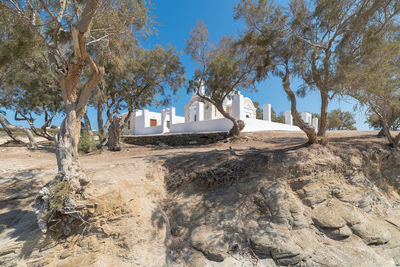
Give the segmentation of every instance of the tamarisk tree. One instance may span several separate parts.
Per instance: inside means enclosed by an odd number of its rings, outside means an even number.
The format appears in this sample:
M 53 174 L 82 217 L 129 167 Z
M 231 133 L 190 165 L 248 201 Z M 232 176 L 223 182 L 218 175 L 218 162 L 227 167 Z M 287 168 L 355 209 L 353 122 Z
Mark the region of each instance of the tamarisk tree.
M 355 43 L 348 42 L 349 39 L 355 40 L 363 35 L 368 26 L 378 20 L 384 25 L 393 19 L 399 11 L 398 1 L 394 0 L 373 1 L 365 0 L 349 0 L 329 1 L 315 0 L 308 2 L 301 0 L 299 1 L 291 1 L 290 6 L 292 19 L 291 26 L 293 35 L 301 42 L 305 45 L 302 60 L 301 76 L 304 81 L 303 94 L 307 89 L 316 90 L 320 93 L 321 103 L 320 120 L 318 136 L 325 136 L 328 126 L 328 105 L 330 100 L 337 94 L 336 85 L 341 78 L 338 74 L 337 64 L 338 47 L 339 49 L 346 41 L 349 49 L 355 49 Z M 384 30 L 383 27 L 376 31 Z
M 57 81 L 50 72 L 47 57 L 42 51 L 38 50 L 22 58 L 16 58 L 9 64 L 5 67 L 4 78 L 0 84 L 0 106 L 8 110 L 8 112 L 14 112 L 14 121 L 27 121 L 31 130 L 35 135 L 46 138 L 49 140 L 54 140 L 53 136 L 49 134 L 47 130 L 56 114 L 60 112 L 62 108 L 62 99 L 58 89 L 58 85 Z M 41 115 L 45 120 L 39 131 L 35 125 L 35 118 Z
M 110 53 L 109 45 L 119 43 L 114 40 L 133 37 L 136 31 L 140 29 L 149 21 L 146 3 L 140 0 L 114 1 L 98 0 L 77 1 L 61 0 L 63 1 L 36 0 L 18 1 L 8 0 L 2 2 L 2 7 L 12 14 L 15 19 L 21 22 L 21 27 L 27 27 L 32 34 L 40 39 L 40 45 L 47 50 L 50 68 L 59 85 L 63 102 L 65 117 L 55 138 L 58 173 L 54 181 L 47 185 L 40 191 L 37 201 L 38 212 L 37 216 L 39 225 L 42 231 L 46 233 L 48 220 L 52 214 L 57 214 L 62 218 L 69 217 L 64 224 L 64 232 L 67 236 L 71 231 L 71 225 L 75 218 L 80 218 L 77 202 L 81 193 L 89 181 L 88 177 L 82 171 L 78 158 L 78 144 L 81 127 L 81 121 L 86 111 L 89 99 L 92 92 L 104 75 L 104 68 L 101 60 L 108 55 L 116 58 L 115 54 Z M 53 197 L 57 196 L 57 190 L 63 190 L 69 194 L 55 202 Z M 29 51 L 29 46 L 22 48 Z
M 255 63 L 252 57 L 248 60 L 245 56 L 248 51 L 244 48 L 238 46 L 232 37 L 223 37 L 216 46 L 208 38 L 208 30 L 200 20 L 192 30 L 189 38 L 186 42 L 187 46 L 185 50 L 192 58 L 196 62 L 198 66 L 195 70 L 193 79 L 189 82 L 188 91 L 196 93 L 201 99 L 210 103 L 226 118 L 232 121 L 233 125 L 231 133 L 234 137 L 240 135 L 241 128 L 238 121 L 227 111 L 223 108 L 223 101 L 228 97 L 232 97 L 232 94 L 236 93 L 240 90 L 245 90 L 254 89 Z
M 373 49 L 371 49 L 370 40 L 364 41 L 370 43 L 365 46 L 361 56 L 358 56 L 349 62 L 347 58 L 343 59 L 343 63 L 341 67 L 343 74 L 342 86 L 345 90 L 345 94 L 352 96 L 359 101 L 361 105 L 366 106 L 370 112 L 376 115 L 382 128 L 384 135 L 392 147 L 397 148 L 400 141 L 400 133 L 394 137 L 390 131 L 400 119 L 400 58 L 399 53 L 400 49 L 399 34 L 399 27 L 397 26 L 394 32 L 392 31 L 385 35 L 374 41 Z
M 177 90 L 185 83 L 184 70 L 177 51 L 172 46 L 167 49 L 160 46 L 156 46 L 152 49 L 146 49 L 139 47 L 132 47 L 131 53 L 118 65 L 114 62 L 109 62 L 106 66 L 107 71 L 99 87 L 97 92 L 93 97 L 94 102 L 98 109 L 98 122 L 99 130 L 103 138 L 103 144 L 107 139 L 105 133 L 106 129 L 114 119 L 114 116 L 124 109 L 129 111 L 121 123 L 121 127 L 127 124 L 133 112 L 138 109 L 152 104 L 161 105 L 167 105 L 171 98 L 172 94 L 176 94 Z M 109 135 L 115 137 L 113 142 L 109 142 L 109 148 L 112 148 L 112 143 L 118 143 L 120 135 L 121 129 L 117 130 L 117 126 L 112 126 L 116 132 L 112 134 L 110 129 Z M 102 117 L 102 111 L 105 106 L 106 110 L 106 120 L 103 124 Z
M 361 0 L 355 1 L 351 0 L 329 1 L 315 0 L 311 1 L 297 0 L 290 1 L 288 10 L 284 13 L 282 8 L 276 7 L 268 0 L 241 0 L 235 10 L 235 18 L 244 18 L 248 27 L 243 42 L 249 43 L 256 48 L 254 54 L 248 54 L 252 57 L 261 57 L 266 61 L 261 63 L 259 78 L 267 75 L 268 71 L 274 70 L 274 74 L 282 78 L 284 90 L 291 100 L 293 116 L 296 124 L 306 132 L 310 143 L 314 143 L 317 139 L 311 127 L 303 125 L 296 114 L 295 105 L 295 96 L 290 88 L 290 76 L 295 75 L 301 77 L 304 82 L 298 93 L 304 96 L 310 90 L 315 90 L 320 93 L 321 101 L 320 122 L 317 136 L 325 137 L 328 126 L 328 103 L 338 93 L 336 84 L 341 78 L 337 69 L 337 62 L 338 50 L 345 42 L 348 49 L 355 49 L 357 44 L 348 40 L 356 40 L 364 34 L 368 25 L 373 24 L 377 21 L 383 25 L 392 20 L 399 10 L 398 1 L 391 0 L 377 1 Z M 270 61 L 277 68 L 270 68 Z M 381 26 L 377 31 L 385 30 Z
M 293 117 L 294 124 L 298 126 L 307 135 L 309 144 L 317 143 L 317 138 L 316 129 L 302 120 L 297 108 L 297 101 L 296 96 L 291 87 L 291 80 L 293 76 L 298 75 L 299 71 L 299 67 L 298 60 L 304 49 L 302 43 L 297 40 L 290 31 L 291 17 L 289 14 L 285 14 L 281 8 L 268 1 L 261 1 L 243 0 L 235 7 L 235 19 L 243 18 L 247 26 L 244 35 L 238 43 L 242 46 L 247 47 L 252 53 L 247 53 L 247 57 L 257 59 L 257 80 L 260 81 L 268 77 L 271 73 L 281 79 L 283 88 L 290 100 L 291 104 L 291 113 Z

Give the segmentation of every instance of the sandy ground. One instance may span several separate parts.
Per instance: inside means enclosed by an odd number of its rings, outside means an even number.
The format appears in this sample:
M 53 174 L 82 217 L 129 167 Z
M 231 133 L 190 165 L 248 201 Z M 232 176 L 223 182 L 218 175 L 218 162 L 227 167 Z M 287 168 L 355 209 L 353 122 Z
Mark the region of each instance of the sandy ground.
M 57 169 L 53 143 L 39 140 L 39 150 L 31 151 L 23 147 L 0 146 L 0 200 L 19 193 L 15 200 L 0 202 L 0 266 L 36 266 L 49 264 L 53 266 L 76 266 L 77 264 L 95 266 L 144 266 L 156 266 L 165 261 L 165 244 L 168 232 L 163 213 L 158 204 L 164 200 L 167 194 L 164 184 L 163 163 L 168 159 L 188 157 L 213 151 L 233 151 L 238 154 L 251 150 L 268 151 L 295 149 L 304 145 L 306 139 L 304 133 L 282 132 L 245 133 L 241 140 L 233 143 L 228 141 L 202 146 L 170 147 L 147 146 L 145 147 L 125 145 L 121 152 L 111 152 L 105 151 L 100 154 L 85 155 L 80 158 L 81 165 L 92 180 L 88 193 L 90 200 L 98 204 L 99 227 L 106 238 L 102 241 L 93 240 L 90 235 L 77 240 L 69 239 L 62 242 L 49 239 L 41 234 L 35 222 L 35 217 L 32 205 L 36 194 L 43 185 L 54 178 Z M 329 133 L 330 145 L 343 147 L 363 145 L 367 142 L 385 144 L 387 140 L 376 137 L 377 132 L 360 132 L 343 131 Z M 0 137 L 0 144 L 7 142 L 7 137 Z M 102 216 L 107 219 L 101 220 Z

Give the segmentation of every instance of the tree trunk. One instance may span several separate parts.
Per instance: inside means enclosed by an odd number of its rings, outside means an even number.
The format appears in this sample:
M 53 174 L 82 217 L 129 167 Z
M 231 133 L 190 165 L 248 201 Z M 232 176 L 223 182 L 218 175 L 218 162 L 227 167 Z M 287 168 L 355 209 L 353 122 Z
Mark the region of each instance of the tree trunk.
M 232 121 L 233 125 L 232 129 L 229 132 L 231 136 L 240 136 L 241 131 L 240 126 L 237 120 L 227 112 L 224 110 L 222 104 L 219 104 L 215 105 L 218 111 L 226 118 Z
M 14 118 L 15 120 L 22 121 L 27 121 L 30 126 L 31 131 L 37 136 L 45 138 L 49 140 L 49 141 L 53 141 L 55 139 L 47 133 L 46 126 L 50 122 L 46 121 L 45 123 L 41 128 L 41 132 L 38 132 L 34 124 L 34 121 L 31 115 L 30 114 L 30 118 L 29 118 L 17 110 L 15 113 Z M 21 114 L 19 115 L 23 118 L 18 118 L 17 114 Z M 44 119 L 47 120 L 47 118 Z
M 101 142 L 104 137 L 104 132 L 103 123 L 104 125 L 103 118 L 103 102 L 102 104 L 100 100 L 97 104 L 97 122 L 99 134 L 99 138 Z
M 291 115 L 293 116 L 293 120 L 296 125 L 307 135 L 308 141 L 309 144 L 313 144 L 317 142 L 317 138 L 316 129 L 315 129 L 310 125 L 304 122 L 303 121 L 300 116 L 297 110 L 297 103 L 295 94 L 293 92 L 290 87 L 290 71 L 288 65 L 286 65 L 286 71 L 285 75 L 282 80 L 282 84 L 285 92 L 290 99 L 291 103 Z
M 71 191 L 65 198 L 62 209 L 58 211 L 62 214 L 77 213 L 77 204 L 74 195 L 79 192 L 82 192 L 87 184 L 89 183 L 89 179 L 82 170 L 78 158 L 78 144 L 80 136 L 81 124 L 81 117 L 77 117 L 75 109 L 69 109 L 66 113 L 66 117 L 62 123 L 59 132 L 55 135 L 56 155 L 58 172 L 54 180 L 40 190 L 39 195 L 36 201 L 37 210 L 37 221 L 39 226 L 43 233 L 46 233 L 48 221 L 53 212 L 50 208 L 50 200 L 53 196 L 54 186 L 60 182 L 66 182 Z M 69 235 L 71 230 L 70 226 L 63 229 L 65 235 Z
M 94 139 L 93 138 L 93 134 L 91 124 L 87 114 L 86 112 L 83 117 L 84 121 L 85 129 L 88 134 L 89 134 L 90 138 Z
M 90 25 L 100 0 L 87 0 L 78 22 L 71 26 L 71 30 L 74 52 L 68 60 L 63 62 L 57 62 L 56 57 L 50 49 L 49 54 L 49 61 L 55 64 L 64 64 L 60 70 L 54 69 L 54 73 L 59 79 L 60 86 L 66 112 L 66 116 L 55 138 L 58 173 L 54 180 L 41 189 L 36 200 L 37 214 L 37 221 L 42 232 L 46 232 L 49 218 L 56 213 L 65 223 L 60 225 L 65 235 L 70 235 L 72 228 L 72 223 L 76 218 L 80 218 L 77 200 L 81 197 L 84 190 L 89 180 L 82 170 L 79 163 L 78 156 L 78 144 L 80 136 L 81 125 L 81 121 L 86 111 L 89 99 L 92 91 L 98 84 L 104 74 L 104 68 L 97 65 L 88 54 L 86 50 L 86 46 L 90 35 Z M 89 66 L 91 70 L 91 75 L 79 92 L 77 89 L 78 84 L 85 67 Z M 62 202 L 61 205 L 52 206 L 52 202 L 58 190 L 62 190 L 63 196 L 61 200 L 57 198 L 57 202 Z M 59 189 L 63 188 L 68 190 Z
M 83 117 L 85 125 L 86 130 L 90 133 L 91 133 L 92 129 L 90 121 L 87 115 L 87 113 L 85 113 L 84 117 Z
M 110 126 L 109 129 L 108 148 L 111 151 L 119 151 L 121 150 L 121 146 L 120 139 L 121 133 L 120 120 L 121 120 L 119 116 L 114 116 Z
M 24 127 L 11 125 L 8 121 L 4 116 L 0 114 L 0 123 L 5 131 L 9 136 L 11 138 L 18 143 L 24 143 L 23 141 L 19 139 L 14 136 L 11 130 L 23 130 L 27 136 L 29 140 L 29 144 L 27 144 L 28 148 L 34 150 L 38 148 L 36 141 L 31 131 L 27 129 Z
M 391 147 L 398 149 L 398 147 L 400 140 L 400 133 L 395 137 L 394 138 L 390 132 L 390 128 L 385 120 L 383 120 L 383 130 L 386 137 Z
M 379 132 L 377 136 L 378 137 L 382 138 L 385 137 L 386 134 L 385 133 L 384 129 L 382 128 Z
M 327 134 L 326 133 L 328 125 L 328 95 L 327 90 L 324 90 L 320 92 L 321 96 L 321 109 L 320 126 L 318 132 L 318 136 L 323 137 Z

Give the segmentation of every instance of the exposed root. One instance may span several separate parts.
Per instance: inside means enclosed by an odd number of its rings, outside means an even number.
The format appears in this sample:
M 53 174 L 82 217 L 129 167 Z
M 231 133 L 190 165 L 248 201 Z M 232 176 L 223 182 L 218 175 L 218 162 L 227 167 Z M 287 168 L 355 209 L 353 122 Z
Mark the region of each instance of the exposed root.
M 55 226 L 61 224 L 62 232 L 64 236 L 68 236 L 72 233 L 73 225 L 81 225 L 88 222 L 83 218 L 89 213 L 85 211 L 86 207 L 85 205 L 79 205 L 79 201 L 83 198 L 83 192 L 87 183 L 87 178 L 83 179 L 79 177 L 80 184 L 72 181 L 78 180 L 78 178 L 66 180 L 66 176 L 61 173 L 59 173 L 54 180 L 43 187 L 39 192 L 35 202 L 37 221 L 42 233 L 46 233 L 48 229 L 55 231 Z M 85 176 L 82 172 L 80 176 Z

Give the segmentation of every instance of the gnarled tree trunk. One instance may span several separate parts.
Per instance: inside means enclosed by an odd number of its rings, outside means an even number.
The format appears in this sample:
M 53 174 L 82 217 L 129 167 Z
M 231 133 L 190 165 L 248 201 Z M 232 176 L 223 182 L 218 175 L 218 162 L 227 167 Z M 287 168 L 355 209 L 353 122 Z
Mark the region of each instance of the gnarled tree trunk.
M 293 117 L 294 123 L 307 135 L 308 141 L 309 144 L 313 144 L 317 142 L 317 138 L 316 129 L 312 126 L 304 122 L 303 121 L 300 116 L 297 110 L 297 103 L 295 94 L 293 92 L 290 87 L 290 71 L 287 63 L 286 65 L 286 71 L 284 76 L 282 80 L 282 84 L 285 92 L 290 99 L 291 103 L 291 114 Z
M 120 139 L 121 133 L 120 120 L 121 120 L 119 116 L 114 116 L 110 126 L 109 129 L 108 148 L 111 151 L 119 151 L 121 150 L 121 146 Z
M 223 107 L 222 103 L 218 104 L 217 102 L 215 106 L 220 113 L 226 118 L 232 121 L 233 125 L 232 129 L 228 133 L 232 136 L 240 136 L 241 130 L 242 130 L 240 126 L 238 121 L 236 119 L 223 109 Z M 243 122 L 243 126 L 242 128 L 244 128 L 244 122 L 242 121 Z M 240 124 L 242 124 L 241 122 Z
M 23 127 L 11 125 L 8 121 L 4 116 L 0 114 L 0 123 L 5 131 L 11 139 L 18 143 L 24 144 L 24 142 L 16 137 L 14 135 L 11 130 L 20 130 L 24 131 L 28 138 L 29 142 L 29 144 L 27 144 L 28 148 L 34 150 L 38 148 L 36 141 L 31 131 Z
M 399 144 L 400 140 L 400 133 L 398 134 L 394 138 L 390 132 L 390 128 L 385 120 L 383 120 L 383 131 L 391 147 L 398 149 Z
M 84 174 L 80 166 L 78 158 L 78 144 L 80 136 L 81 124 L 81 120 L 86 112 L 87 106 L 91 93 L 104 75 L 104 68 L 97 66 L 87 53 L 86 46 L 90 32 L 90 25 L 100 0 L 88 0 L 79 20 L 76 24 L 71 26 L 71 30 L 74 48 L 74 52 L 63 67 L 54 71 L 59 78 L 62 95 L 66 113 L 66 117 L 62 123 L 61 127 L 55 138 L 58 173 L 54 180 L 41 189 L 37 201 L 37 220 L 42 232 L 46 232 L 48 221 L 52 214 L 56 213 L 68 221 L 64 225 L 64 234 L 69 235 L 71 231 L 71 225 L 75 218 L 79 218 L 79 213 L 77 200 L 83 191 L 89 181 L 88 177 Z M 78 95 L 77 86 L 85 66 L 89 66 L 92 71 L 91 75 L 86 82 Z M 52 206 L 52 202 L 60 189 L 60 185 L 69 192 L 61 199 L 62 205 Z M 56 57 L 50 53 L 49 58 L 52 63 Z M 58 66 L 62 64 L 61 62 L 54 62 Z

